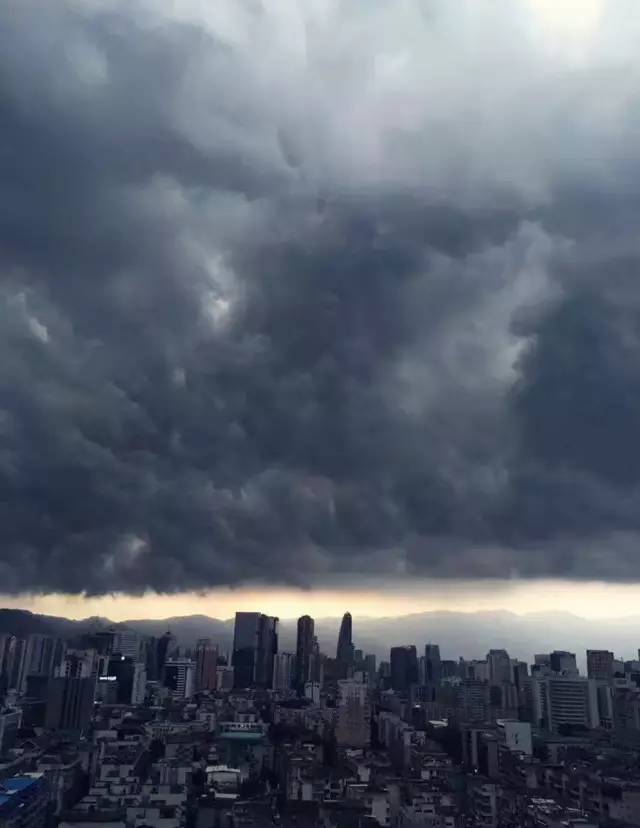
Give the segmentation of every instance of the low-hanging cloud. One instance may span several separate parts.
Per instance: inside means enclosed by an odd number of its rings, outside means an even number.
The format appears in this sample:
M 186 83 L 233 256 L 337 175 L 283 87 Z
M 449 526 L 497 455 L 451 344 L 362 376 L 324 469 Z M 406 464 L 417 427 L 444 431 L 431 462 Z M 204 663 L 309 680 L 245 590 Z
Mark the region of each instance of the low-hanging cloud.
M 492 8 L 473 2 L 226 2 L 176 2 L 168 13 L 152 2 L 7 0 L 0 11 L 0 347 L 0 581 L 3 591 L 170 591 L 257 582 L 309 585 L 363 576 L 639 578 L 640 572 L 640 336 L 638 138 L 640 91 L 633 26 L 622 4 L 590 5 L 592 28 L 571 29 L 570 18 L 542 16 L 528 0 Z

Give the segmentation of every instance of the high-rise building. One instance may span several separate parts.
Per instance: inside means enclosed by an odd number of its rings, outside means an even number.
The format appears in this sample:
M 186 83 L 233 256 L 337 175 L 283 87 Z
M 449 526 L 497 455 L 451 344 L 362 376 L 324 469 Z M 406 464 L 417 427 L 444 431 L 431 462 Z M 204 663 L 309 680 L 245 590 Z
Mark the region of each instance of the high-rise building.
M 162 680 L 164 675 L 164 667 L 168 657 L 171 655 L 175 645 L 175 638 L 169 630 L 158 639 L 154 664 L 156 671 L 156 680 Z
M 613 678 L 614 672 L 614 653 L 606 650 L 586 650 L 587 660 L 587 672 L 588 678 L 606 680 Z
M 171 690 L 175 698 L 180 699 L 188 699 L 193 696 L 195 683 L 195 663 L 189 659 L 179 658 L 167 660 L 164 667 L 164 686 Z
M 321 653 L 317 637 L 314 635 L 309 667 L 309 680 L 314 683 L 322 684 L 324 678 L 323 657 Z
M 511 665 L 511 661 L 506 650 L 502 649 L 491 649 L 487 656 L 488 677 L 490 685 L 499 687 L 504 683 L 510 683 L 512 674 Z
M 484 681 L 473 678 L 470 678 L 461 680 L 460 684 L 454 687 L 455 706 L 460 712 L 461 719 L 468 721 L 486 721 L 489 715 L 490 701 L 490 692 L 489 685 Z
M 18 682 L 18 689 L 20 693 L 24 693 L 26 689 L 27 677 L 33 675 L 49 677 L 53 675 L 55 665 L 61 660 L 63 642 L 50 636 L 35 634 L 27 637 L 21 668 L 21 672 Z
M 560 651 L 556 650 L 549 654 L 549 667 L 552 672 L 567 675 L 578 675 L 578 671 L 575 654 L 565 651 Z
M 440 686 L 442 677 L 442 669 L 439 645 L 429 643 L 425 645 L 425 684 L 429 685 Z
M 99 656 L 95 649 L 83 650 L 70 649 L 66 651 L 61 663 L 55 670 L 56 677 L 87 678 L 96 675 L 101 672 L 99 668 L 102 659 L 107 659 L 105 666 L 108 661 L 107 656 Z
M 18 732 L 22 723 L 22 710 L 17 708 L 0 709 L 0 755 L 4 756 L 8 750 L 13 748 L 17 740 Z
M 273 680 L 273 662 L 277 649 L 277 629 L 278 619 L 256 612 L 237 612 L 235 618 L 233 654 L 234 680 L 236 688 L 255 687 L 270 688 Z
M 295 669 L 295 688 L 299 694 L 303 694 L 305 683 L 311 679 L 311 671 L 314 643 L 314 619 L 307 615 L 303 615 L 298 619 L 297 626 L 297 631 Z
M 10 669 L 7 675 L 7 687 L 13 689 L 19 689 L 23 672 L 27 643 L 26 639 L 14 637 L 10 647 L 9 659 Z
M 119 628 L 114 632 L 111 652 L 115 654 L 123 655 L 130 658 L 135 662 L 139 661 L 141 643 L 140 636 L 136 631 L 126 628 Z
M 368 682 L 371 687 L 375 684 L 376 676 L 376 658 L 375 654 L 365 654 L 363 663 L 364 669 L 368 676 Z
M 198 639 L 195 654 L 196 665 L 195 686 L 197 691 L 201 691 L 212 690 L 216 688 L 218 653 L 217 647 L 212 646 L 209 638 Z
M 411 685 L 418 683 L 418 667 L 416 647 L 412 645 L 392 647 L 390 653 L 391 675 L 391 688 L 396 692 L 404 696 L 408 696 Z
M 367 685 L 353 680 L 338 680 L 338 716 L 336 728 L 336 738 L 338 745 L 350 747 L 365 747 L 370 744 L 371 730 L 371 708 L 369 690 Z
M 115 693 L 117 703 L 137 705 L 144 702 L 146 686 L 146 665 L 142 662 L 136 661 L 131 657 L 114 653 L 108 660 L 107 676 L 115 681 L 118 687 Z
M 95 677 L 83 678 L 58 677 L 48 680 L 45 727 L 52 730 L 79 731 L 85 731 L 90 724 L 92 713 L 96 682 Z
M 569 725 L 590 728 L 599 726 L 599 718 L 597 688 L 596 682 L 579 676 L 566 676 L 550 674 L 532 679 L 532 696 L 534 725 L 556 733 L 561 725 Z
M 292 653 L 286 652 L 276 653 L 274 660 L 272 688 L 275 691 L 290 690 L 294 677 L 297 673 L 297 663 L 296 656 Z
M 339 678 L 347 678 L 353 672 L 354 650 L 352 638 L 352 617 L 350 613 L 346 612 L 343 617 L 339 632 L 336 654 L 336 659 Z
M 223 692 L 228 692 L 234 689 L 234 668 L 226 665 L 219 665 L 217 668 L 217 677 L 216 681 L 217 685 L 217 690 Z

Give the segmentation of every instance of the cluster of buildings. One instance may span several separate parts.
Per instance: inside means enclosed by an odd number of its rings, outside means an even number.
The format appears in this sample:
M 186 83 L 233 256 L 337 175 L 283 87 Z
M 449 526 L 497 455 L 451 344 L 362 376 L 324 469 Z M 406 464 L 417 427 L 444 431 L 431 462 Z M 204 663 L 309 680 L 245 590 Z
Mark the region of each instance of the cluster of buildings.
M 247 828 L 279 825 L 288 828 L 490 828 L 590 826 L 640 826 L 640 660 L 622 661 L 609 651 L 587 650 L 585 675 L 580 675 L 575 654 L 559 650 L 534 656 L 532 664 L 513 658 L 503 649 L 491 649 L 483 660 L 444 659 L 437 644 L 393 646 L 383 662 L 354 646 L 352 617 L 345 613 L 333 654 L 322 653 L 309 615 L 298 619 L 295 651 L 279 651 L 277 618 L 259 613 L 236 613 L 233 646 L 226 652 L 206 638 L 181 647 L 169 632 L 156 639 L 123 627 L 100 629 L 70 641 L 44 635 L 0 635 L 0 828 L 90 828 L 97 823 L 110 828 Z

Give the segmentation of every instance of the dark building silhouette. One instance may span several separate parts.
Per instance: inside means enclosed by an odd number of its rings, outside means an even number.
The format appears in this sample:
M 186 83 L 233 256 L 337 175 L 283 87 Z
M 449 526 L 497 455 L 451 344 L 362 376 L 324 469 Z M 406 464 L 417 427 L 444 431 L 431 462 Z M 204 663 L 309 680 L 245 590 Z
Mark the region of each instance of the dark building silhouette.
M 195 652 L 195 686 L 197 691 L 212 690 L 216 688 L 216 683 L 218 652 L 217 647 L 212 646 L 209 638 L 198 639 Z
M 352 639 L 352 617 L 350 613 L 346 612 L 343 617 L 340 628 L 337 646 L 336 657 L 339 678 L 345 678 L 349 677 L 353 670 L 354 654 L 354 649 Z
M 93 709 L 93 705 L 96 681 L 95 677 L 89 678 L 65 678 L 50 678 L 47 690 L 47 701 L 45 719 L 45 727 L 52 730 L 83 731 L 89 726 Z
M 396 692 L 404 696 L 408 696 L 411 685 L 418 683 L 418 667 L 416 647 L 413 645 L 391 647 L 390 656 L 391 680 L 391 688 Z
M 169 630 L 164 635 L 159 638 L 157 642 L 156 653 L 154 661 L 154 666 L 156 673 L 156 679 L 161 679 L 164 674 L 164 669 L 169 653 L 173 646 L 175 641 L 174 637 Z
M 234 668 L 234 684 L 235 688 L 254 687 L 271 688 L 274 656 L 277 652 L 277 618 L 258 613 L 246 612 L 237 612 L 235 618 L 233 655 L 232 664 Z
M 442 678 L 442 666 L 439 645 L 430 643 L 425 646 L 425 685 L 440 686 Z
M 132 696 L 135 674 L 135 664 L 132 658 L 115 654 L 109 659 L 107 675 L 112 678 L 117 682 L 116 703 L 123 704 L 130 704 Z
M 295 667 L 295 688 L 301 695 L 304 691 L 305 682 L 311 680 L 311 675 L 312 661 L 314 650 L 314 619 L 307 615 L 299 617 L 297 624 L 296 658 Z

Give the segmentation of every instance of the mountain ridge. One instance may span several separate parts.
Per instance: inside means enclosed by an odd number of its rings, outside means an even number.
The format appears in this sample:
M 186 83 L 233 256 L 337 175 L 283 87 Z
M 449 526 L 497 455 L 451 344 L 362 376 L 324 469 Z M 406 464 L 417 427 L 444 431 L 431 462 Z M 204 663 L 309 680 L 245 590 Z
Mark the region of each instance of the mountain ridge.
M 579 663 L 584 663 L 584 654 L 587 648 L 612 649 L 619 657 L 636 658 L 640 639 L 640 615 L 605 619 L 589 619 L 563 611 L 524 613 L 520 614 L 505 610 L 485 610 L 474 612 L 440 610 L 377 618 L 354 616 L 354 642 L 356 646 L 387 661 L 390 647 L 397 644 L 414 643 L 420 652 L 428 640 L 439 644 L 443 658 L 482 658 L 490 648 L 506 648 L 511 656 L 532 661 L 534 653 L 562 649 L 576 652 Z M 74 620 L 61 616 L 50 616 L 17 609 L 0 609 L 0 632 L 12 632 L 22 635 L 34 633 L 48 633 L 70 638 L 91 630 L 112 626 L 132 628 L 145 635 L 162 635 L 169 628 L 182 647 L 193 647 L 198 638 L 209 637 L 225 651 L 231 650 L 233 637 L 233 619 L 221 619 L 201 614 L 153 619 L 140 618 L 117 622 L 98 617 Z M 316 618 L 316 630 L 322 650 L 329 655 L 334 655 L 340 617 Z M 280 625 L 280 650 L 295 650 L 296 619 L 282 619 Z

